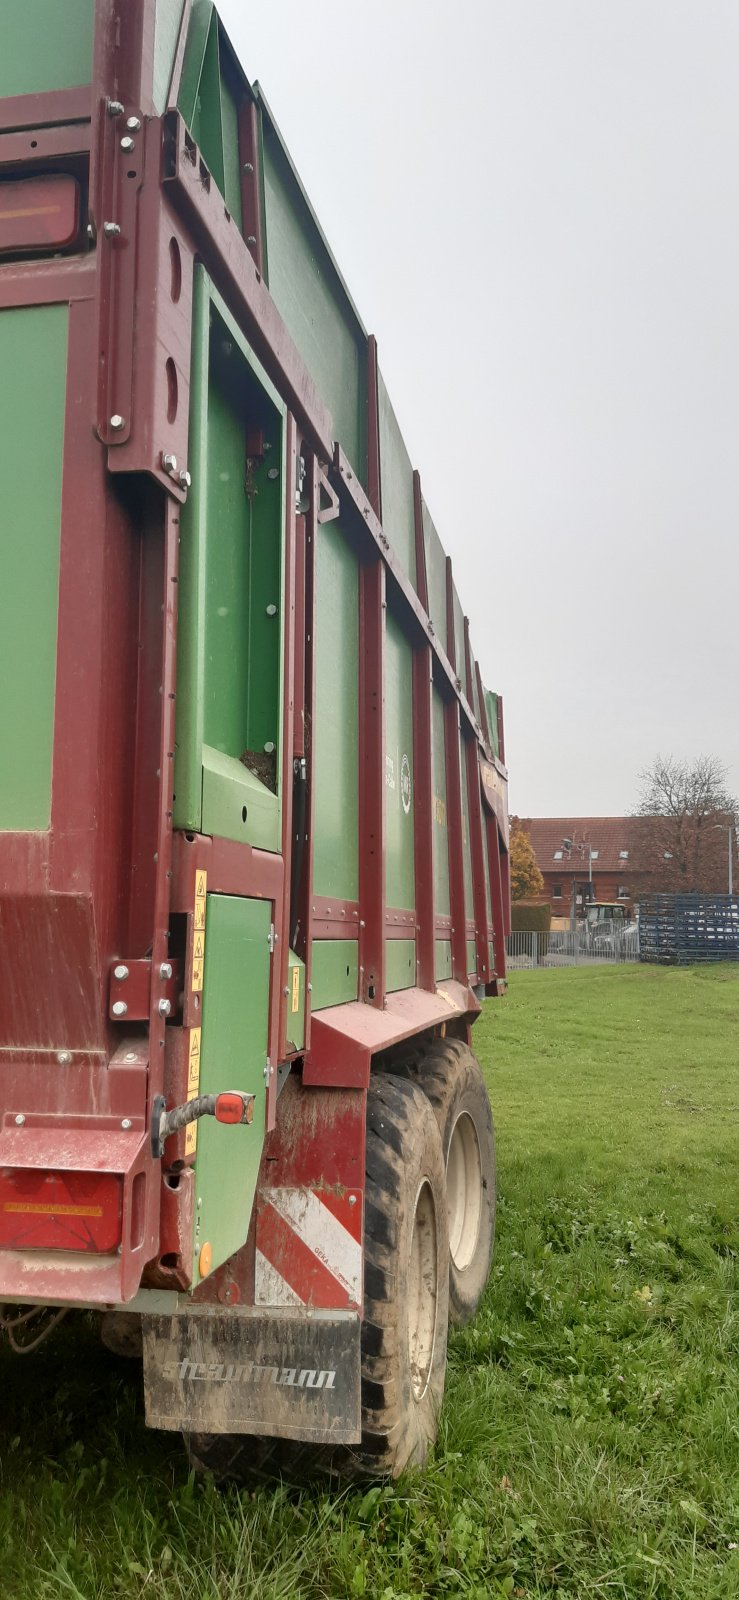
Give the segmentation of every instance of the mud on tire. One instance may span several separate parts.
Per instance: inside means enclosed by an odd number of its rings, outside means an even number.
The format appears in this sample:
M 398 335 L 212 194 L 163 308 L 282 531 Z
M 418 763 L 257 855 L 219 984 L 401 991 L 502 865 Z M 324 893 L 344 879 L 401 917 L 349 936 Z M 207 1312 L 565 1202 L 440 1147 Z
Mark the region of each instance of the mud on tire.
M 398 1077 L 378 1073 L 368 1090 L 365 1207 L 364 1319 L 361 1327 L 362 1439 L 358 1447 L 333 1449 L 301 1442 L 231 1435 L 191 1435 L 185 1440 L 192 1463 L 221 1477 L 244 1481 L 277 1473 L 301 1483 L 319 1473 L 342 1478 L 395 1477 L 407 1466 L 422 1465 L 434 1441 L 445 1384 L 449 1286 L 445 1164 L 437 1122 L 427 1096 L 419 1087 Z
M 460 1039 L 444 1038 L 414 1050 L 412 1054 L 393 1063 L 391 1071 L 424 1091 L 434 1112 L 440 1132 L 446 1170 L 450 1249 L 449 1282 L 449 1322 L 458 1327 L 470 1321 L 477 1311 L 487 1283 L 492 1258 L 495 1229 L 495 1153 L 493 1119 L 487 1091 L 479 1064 L 469 1046 Z

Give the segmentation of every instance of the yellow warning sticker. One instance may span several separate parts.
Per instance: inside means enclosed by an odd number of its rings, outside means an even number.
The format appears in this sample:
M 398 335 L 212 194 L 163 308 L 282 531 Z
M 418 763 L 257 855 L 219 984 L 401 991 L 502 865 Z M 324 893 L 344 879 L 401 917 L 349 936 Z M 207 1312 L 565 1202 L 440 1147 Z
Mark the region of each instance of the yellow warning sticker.
M 291 1014 L 297 1013 L 299 1009 L 300 993 L 300 968 L 295 964 L 292 969 L 292 984 L 291 1007 Z
M 192 973 L 192 981 L 191 986 L 193 991 L 201 992 L 203 988 L 203 974 L 205 943 L 205 930 L 194 929 L 193 944 Z
M 194 914 L 193 923 L 193 945 L 191 987 L 194 992 L 203 992 L 203 974 L 205 947 L 206 900 L 207 890 L 207 873 L 199 868 L 195 876 Z
M 201 1042 L 201 1028 L 191 1029 L 190 1036 L 188 1067 L 188 1099 L 194 1098 L 198 1095 L 200 1080 Z M 197 1122 L 188 1124 L 185 1139 L 185 1155 L 195 1154 L 197 1142 Z
M 204 930 L 205 925 L 207 883 L 207 873 L 203 870 L 196 871 L 195 886 L 194 909 L 194 925 L 196 929 Z

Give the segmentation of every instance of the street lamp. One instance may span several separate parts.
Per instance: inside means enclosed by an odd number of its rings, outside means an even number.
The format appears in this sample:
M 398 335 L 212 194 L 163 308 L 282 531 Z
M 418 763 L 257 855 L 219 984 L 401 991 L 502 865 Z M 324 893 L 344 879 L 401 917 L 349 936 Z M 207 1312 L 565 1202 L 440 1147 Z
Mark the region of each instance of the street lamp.
M 729 896 L 733 896 L 733 835 L 734 823 L 729 824 L 713 824 L 714 831 L 726 831 L 728 835 L 728 892 Z
M 588 890 L 591 894 L 593 886 L 592 871 L 592 846 L 590 842 L 582 841 L 578 843 L 568 837 L 563 839 L 562 844 L 567 857 L 571 861 L 573 848 L 575 849 L 583 860 L 586 848 L 588 852 L 589 874 Z M 571 931 L 574 932 L 576 927 L 576 872 L 572 873 L 570 924 Z

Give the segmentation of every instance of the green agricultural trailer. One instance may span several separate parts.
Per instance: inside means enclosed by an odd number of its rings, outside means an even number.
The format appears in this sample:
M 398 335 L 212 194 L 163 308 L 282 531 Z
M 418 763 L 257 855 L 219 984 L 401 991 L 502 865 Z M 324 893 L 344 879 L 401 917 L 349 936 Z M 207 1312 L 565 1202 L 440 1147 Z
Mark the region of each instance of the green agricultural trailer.
M 140 1348 L 148 1424 L 184 1433 L 193 1461 L 226 1476 L 299 1453 L 347 1472 L 396 1473 L 427 1455 L 443 1393 L 448 1325 L 473 1316 L 487 1280 L 494 1233 L 494 1152 L 490 1107 L 469 1039 L 483 996 L 502 992 L 509 897 L 507 796 L 501 700 L 485 690 L 452 574 L 400 433 L 376 357 L 259 87 L 246 79 L 209 0 L 3 0 L 0 58 L 0 665 L 0 1320 L 14 1348 L 27 1353 L 68 1308 L 97 1309 L 106 1341 Z

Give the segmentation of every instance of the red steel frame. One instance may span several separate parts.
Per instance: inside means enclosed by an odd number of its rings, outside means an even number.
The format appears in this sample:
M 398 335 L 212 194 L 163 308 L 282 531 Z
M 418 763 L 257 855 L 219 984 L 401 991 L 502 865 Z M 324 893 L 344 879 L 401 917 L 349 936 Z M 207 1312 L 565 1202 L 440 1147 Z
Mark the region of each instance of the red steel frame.
M 195 871 L 206 868 L 209 892 L 254 896 L 270 902 L 276 940 L 269 1007 L 268 1129 L 280 1140 L 276 1066 L 287 1059 L 285 995 L 290 937 L 293 763 L 305 756 L 303 712 L 311 717 L 315 700 L 315 556 L 317 523 L 339 507 L 360 556 L 360 845 L 358 902 L 322 901 L 312 894 L 314 794 L 309 762 L 305 846 L 298 894 L 299 938 L 310 996 L 312 940 L 335 936 L 358 939 L 361 995 L 356 1003 L 306 1015 L 301 1092 L 327 1090 L 326 1137 L 334 1140 L 342 1116 L 362 1131 L 353 1138 L 354 1180 L 363 1170 L 363 1101 L 373 1055 L 420 1031 L 468 1024 L 479 1008 L 470 981 L 492 992 L 504 981 L 508 900 L 502 711 L 499 701 L 498 760 L 493 753 L 479 674 L 465 629 L 465 662 L 456 661 L 451 563 L 447 570 L 447 650 L 430 624 L 420 479 L 414 474 L 417 579 L 414 588 L 383 533 L 376 343 L 367 345 L 368 492 L 332 436 L 332 422 L 263 282 L 256 111 L 246 104 L 239 117 L 246 241 L 227 212 L 174 105 L 159 119 L 152 103 L 154 0 L 97 0 L 92 87 L 0 102 L 0 175 L 89 167 L 89 227 L 77 253 L 64 259 L 0 264 L 0 307 L 63 302 L 70 309 L 51 827 L 47 833 L 0 834 L 0 913 L 29 940 L 49 938 L 50 904 L 65 945 L 65 965 L 49 961 L 31 1040 L 20 1025 L 30 997 L 11 983 L 0 998 L 0 1052 L 8 1091 L 0 1122 L 0 1162 L 21 1161 L 32 1130 L 40 1164 L 59 1161 L 59 1129 L 67 1129 L 70 1167 L 81 1158 L 80 1128 L 100 1168 L 121 1174 L 124 1232 L 119 1255 L 74 1264 L 50 1255 L 23 1267 L 0 1251 L 0 1298 L 112 1303 L 131 1298 L 149 1261 L 149 1282 L 159 1282 L 156 1263 L 177 1245 L 180 1281 L 187 1284 L 188 1185 L 179 1202 L 166 1193 L 148 1147 L 147 1126 L 152 1097 L 178 1084 L 185 1066 L 177 1038 L 198 1020 L 187 993 L 180 1028 L 166 1021 L 191 951 Z M 286 502 L 281 856 L 221 839 L 173 833 L 179 519 L 186 483 L 193 261 L 198 255 L 288 404 Z M 384 781 L 384 641 L 388 598 L 412 640 L 416 907 L 387 907 L 385 894 Z M 436 918 L 433 904 L 432 690 L 444 698 L 451 918 Z M 416 942 L 417 985 L 396 995 L 385 994 L 385 940 L 413 934 Z M 228 1264 L 198 1291 L 200 1298 L 249 1296 L 254 1228 L 239 1267 Z M 475 919 L 465 918 L 461 761 L 467 763 Z M 435 940 L 451 938 L 453 979 L 436 991 Z M 310 507 L 304 518 L 295 512 L 296 464 L 303 454 Z M 133 155 L 120 152 L 122 124 L 133 114 L 144 122 Z M 291 1182 L 310 1182 L 313 1158 L 296 1145 Z M 49 1103 L 50 1062 L 69 1056 L 68 1075 Z M 124 992 L 130 999 L 125 1026 L 112 1018 L 108 1006 Z M 190 5 L 180 33 L 171 99 L 175 101 Z M 169 949 L 177 918 L 188 932 L 181 954 Z M 492 927 L 487 917 L 485 835 L 490 866 Z M 128 990 L 109 974 L 121 962 L 129 967 Z M 475 940 L 477 971 L 468 975 L 467 938 Z M 335 503 L 332 512 L 319 512 L 322 483 Z M 124 105 L 123 117 L 108 114 L 111 99 Z M 128 474 L 131 493 L 112 492 Z M 77 994 L 65 974 L 82 974 Z

